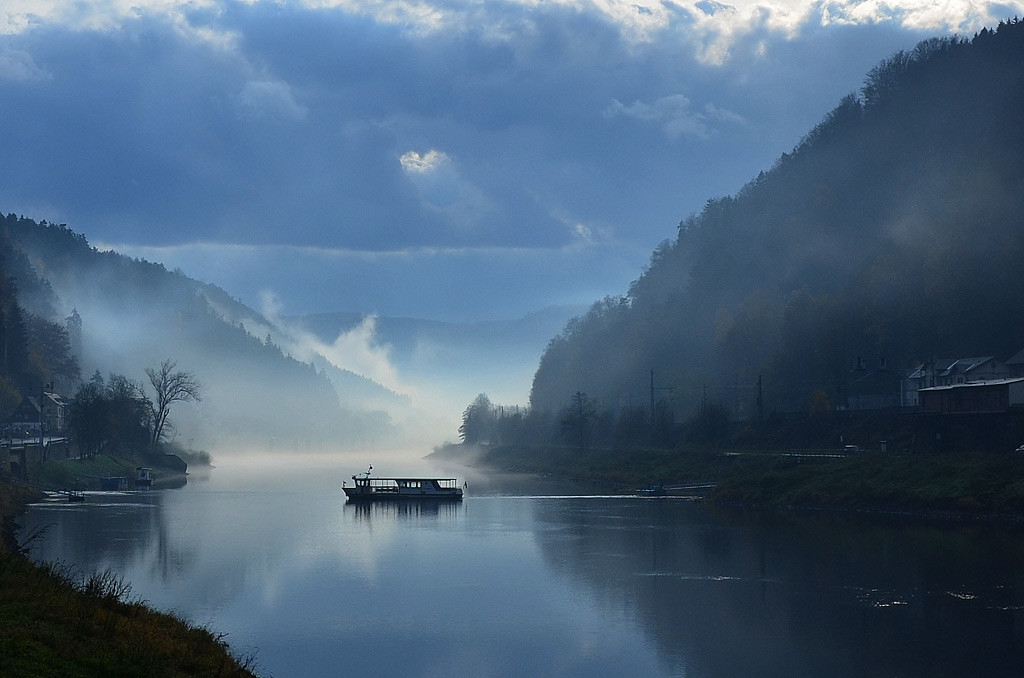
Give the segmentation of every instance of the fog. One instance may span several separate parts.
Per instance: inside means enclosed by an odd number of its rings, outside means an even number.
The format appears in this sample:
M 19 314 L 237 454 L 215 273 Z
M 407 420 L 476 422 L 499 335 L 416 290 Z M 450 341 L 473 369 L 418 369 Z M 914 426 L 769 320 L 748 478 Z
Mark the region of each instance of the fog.
M 479 392 L 488 391 L 495 402 L 524 403 L 544 344 L 576 309 L 569 306 L 505 322 L 455 324 L 350 313 L 315 317 L 284 316 L 277 296 L 265 293 L 259 311 L 242 304 L 224 291 L 157 264 L 93 249 L 69 229 L 21 220 L 14 230 L 36 273 L 46 282 L 30 310 L 59 322 L 77 312 L 82 328 L 70 339 L 85 382 L 118 374 L 145 385 L 147 371 L 168 359 L 200 380 L 201 402 L 174 404 L 167 440 L 191 449 L 204 449 L 215 455 L 248 450 L 294 454 L 373 449 L 418 449 L 424 454 L 434 445 L 456 439 L 462 411 Z M 78 384 L 62 384 L 63 395 L 70 400 Z
M 643 274 L 620 296 L 597 303 L 547 350 L 535 377 L 531 405 L 557 411 L 579 390 L 612 409 L 649 398 L 652 377 L 670 390 L 677 417 L 698 415 L 710 399 L 743 419 L 774 411 L 807 412 L 814 393 L 834 399 L 829 406 L 845 408 L 854 401 L 900 404 L 897 373 L 940 356 L 993 356 L 1003 361 L 1021 351 L 1020 274 L 1022 145 L 1018 142 L 1022 105 L 1017 89 L 1006 84 L 1020 81 L 1021 24 L 1011 21 L 971 39 L 931 39 L 885 60 L 868 72 L 864 86 L 846 97 L 790 151 L 732 196 L 709 200 L 701 211 L 682 221 L 677 235 L 657 248 Z

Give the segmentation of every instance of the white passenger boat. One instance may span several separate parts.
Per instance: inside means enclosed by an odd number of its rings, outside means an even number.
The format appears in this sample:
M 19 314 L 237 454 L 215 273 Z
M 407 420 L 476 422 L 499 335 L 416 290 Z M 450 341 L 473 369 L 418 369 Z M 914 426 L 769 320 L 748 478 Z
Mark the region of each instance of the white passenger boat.
M 343 482 L 343 489 L 349 501 L 378 501 L 461 500 L 463 496 L 463 489 L 455 478 L 444 479 L 407 477 L 371 477 L 372 465 L 366 473 L 352 476 L 352 487 Z

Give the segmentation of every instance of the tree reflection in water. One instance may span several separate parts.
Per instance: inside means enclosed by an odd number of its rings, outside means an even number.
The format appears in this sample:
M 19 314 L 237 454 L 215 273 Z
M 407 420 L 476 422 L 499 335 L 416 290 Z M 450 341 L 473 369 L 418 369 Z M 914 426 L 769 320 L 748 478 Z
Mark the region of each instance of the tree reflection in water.
M 582 499 L 536 502 L 537 537 L 547 562 L 573 580 L 584 582 L 603 604 L 631 608 L 666 658 L 676 658 L 688 676 L 1018 676 L 1024 661 L 1024 545 L 1020 528 L 857 515 L 733 510 L 662 500 L 608 502 Z
M 233 648 L 256 651 L 268 673 L 279 677 L 337 675 L 337 666 L 368 674 L 436 675 L 436 667 L 457 666 L 465 675 L 676 676 L 711 678 L 852 676 L 1016 676 L 1024 662 L 1024 531 L 1020 527 L 838 514 L 732 510 L 666 498 L 571 496 L 563 486 L 491 485 L 470 477 L 475 493 L 461 502 L 348 504 L 334 475 L 312 472 L 292 478 L 219 470 L 216 479 L 179 490 L 33 508 L 22 519 L 26 531 L 52 522 L 33 557 L 64 561 L 86 572 L 109 567 L 132 582 L 134 595 L 230 635 Z

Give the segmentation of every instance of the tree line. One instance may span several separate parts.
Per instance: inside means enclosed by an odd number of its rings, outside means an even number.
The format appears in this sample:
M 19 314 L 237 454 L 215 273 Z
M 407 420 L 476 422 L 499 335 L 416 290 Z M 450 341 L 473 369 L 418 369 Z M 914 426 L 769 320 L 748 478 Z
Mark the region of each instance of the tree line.
M 22 251 L 8 238 L 5 230 L 0 229 L 0 417 L 7 418 L 26 395 L 38 390 L 44 384 L 72 385 L 79 380 L 80 369 L 72 349 L 69 334 L 65 325 L 52 319 L 55 314 L 51 300 L 52 292 L 47 285 L 37 274 Z M 37 300 L 36 305 L 45 315 L 29 311 L 21 301 L 26 297 Z
M 170 413 L 174 403 L 201 400 L 201 384 L 192 372 L 178 369 L 174 360 L 164 360 L 158 368 L 145 368 L 147 389 L 142 382 L 114 372 L 105 379 L 97 370 L 89 381 L 82 383 L 75 344 L 80 342 L 82 320 L 76 311 L 60 323 L 56 318 L 56 298 L 48 282 L 37 273 L 20 242 L 11 236 L 11 227 L 48 232 L 52 227 L 11 215 L 2 219 L 0 231 L 0 418 L 6 421 L 26 396 L 39 396 L 44 390 L 74 394 L 67 403 L 67 433 L 76 441 L 82 454 L 90 458 L 101 452 L 127 456 L 136 456 L 157 450 L 171 428 Z M 84 239 L 63 227 L 53 227 L 57 237 L 84 244 Z
M 696 396 L 704 386 L 720 391 L 735 384 L 751 391 L 761 378 L 778 387 L 771 406 L 781 411 L 810 411 L 825 393 L 834 399 L 846 387 L 862 357 L 897 369 L 942 356 L 995 355 L 1003 360 L 1024 347 L 1024 190 L 1024 23 L 1014 20 L 972 37 L 928 40 L 872 68 L 859 92 L 847 96 L 791 151 L 732 196 L 709 199 L 701 211 L 681 221 L 676 236 L 653 251 L 649 265 L 623 295 L 598 301 L 547 344 L 529 394 L 531 411 L 560 412 L 578 391 L 604 403 L 646 402 L 650 370 L 688 396 L 677 417 L 700 415 L 704 400 Z
M 494 405 L 486 394 L 480 393 L 464 410 L 458 432 L 461 443 L 467 445 L 565 445 L 584 451 L 595 447 L 636 448 L 648 446 L 671 448 L 683 443 L 712 444 L 724 435 L 728 427 L 729 417 L 726 407 L 717 401 L 704 402 L 695 414 L 678 422 L 667 398 L 656 399 L 653 407 L 627 404 L 616 408 L 603 403 L 582 391 L 576 391 L 555 411 L 550 410 Z
M 174 360 L 165 360 L 158 369 L 149 368 L 145 370 L 152 399 L 142 383 L 120 374 L 111 374 L 105 379 L 97 370 L 90 380 L 79 387 L 69 405 L 69 429 L 79 446 L 80 454 L 91 459 L 101 452 L 117 455 L 134 456 L 141 452 L 157 450 L 168 431 L 171 406 L 175 403 L 201 400 L 201 384 L 191 372 L 178 370 Z

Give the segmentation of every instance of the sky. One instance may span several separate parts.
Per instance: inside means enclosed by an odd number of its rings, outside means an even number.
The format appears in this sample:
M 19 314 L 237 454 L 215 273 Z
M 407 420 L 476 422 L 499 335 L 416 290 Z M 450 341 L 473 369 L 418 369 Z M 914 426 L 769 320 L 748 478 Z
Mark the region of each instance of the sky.
M 96 246 L 159 262 L 223 289 L 256 308 L 268 297 L 284 315 L 344 311 L 448 320 L 512 318 L 549 305 L 586 303 L 627 290 L 661 240 L 675 237 L 677 224 L 712 198 L 732 194 L 799 142 L 881 60 L 934 35 L 965 35 L 1024 12 L 1024 0 L 743 0 L 728 4 L 710 0 L 130 0 L 0 0 L 0 211 L 68 225 Z

